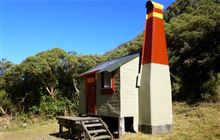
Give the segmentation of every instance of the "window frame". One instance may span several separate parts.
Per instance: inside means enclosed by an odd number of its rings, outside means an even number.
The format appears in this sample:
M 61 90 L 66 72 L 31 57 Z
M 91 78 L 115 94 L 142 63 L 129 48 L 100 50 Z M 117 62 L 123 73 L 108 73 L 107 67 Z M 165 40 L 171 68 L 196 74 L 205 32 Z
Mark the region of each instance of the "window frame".
M 112 76 L 111 72 L 107 72 L 105 71 L 101 73 L 101 89 L 112 89 L 113 86 L 112 81 Z M 108 84 L 109 84 L 111 85 L 106 85 L 107 82 L 106 81 L 108 80 Z M 105 78 L 107 77 L 108 79 Z M 109 87 L 106 87 L 107 86 Z
M 114 77 L 112 73 L 111 72 L 103 71 L 105 72 L 101 72 L 101 86 L 100 84 L 101 89 L 101 93 L 104 94 L 113 94 L 115 90 L 114 87 Z M 105 82 L 104 84 L 105 78 L 104 80 L 105 76 L 106 73 L 110 74 L 108 77 L 110 81 L 109 80 L 110 84 L 109 82 L 110 86 L 109 87 L 105 87 Z

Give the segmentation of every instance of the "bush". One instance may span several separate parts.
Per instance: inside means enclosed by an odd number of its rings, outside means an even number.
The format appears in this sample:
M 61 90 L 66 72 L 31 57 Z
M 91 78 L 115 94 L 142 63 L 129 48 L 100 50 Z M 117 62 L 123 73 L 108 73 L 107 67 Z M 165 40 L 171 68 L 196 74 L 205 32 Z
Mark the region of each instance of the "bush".
M 215 102 L 220 101 L 220 73 L 217 73 L 217 74 L 211 77 L 211 79 L 206 82 L 202 85 L 202 91 L 203 89 L 202 98 L 206 101 L 211 101 Z
M 0 90 L 0 104 L 1 110 L 2 108 L 4 112 L 3 113 L 0 109 L 0 116 L 3 115 L 5 115 L 11 113 L 13 109 L 14 108 L 12 103 L 10 99 L 11 98 L 7 98 L 8 95 L 7 94 L 5 91 L 6 90 Z M 4 114 L 5 113 L 7 114 Z
M 171 73 L 170 72 L 171 78 L 172 85 L 171 83 L 172 87 L 172 99 L 176 101 L 180 100 L 180 96 L 179 98 L 180 94 L 180 90 L 182 85 L 181 80 L 180 78 L 176 76 Z
M 30 108 L 30 112 L 35 114 L 42 115 L 43 115 L 50 118 L 59 115 L 66 115 L 75 114 L 77 109 L 77 104 L 73 102 L 67 98 L 65 97 L 61 97 L 57 99 L 54 99 L 50 96 L 42 96 L 41 98 L 41 102 L 38 106 L 34 106 Z

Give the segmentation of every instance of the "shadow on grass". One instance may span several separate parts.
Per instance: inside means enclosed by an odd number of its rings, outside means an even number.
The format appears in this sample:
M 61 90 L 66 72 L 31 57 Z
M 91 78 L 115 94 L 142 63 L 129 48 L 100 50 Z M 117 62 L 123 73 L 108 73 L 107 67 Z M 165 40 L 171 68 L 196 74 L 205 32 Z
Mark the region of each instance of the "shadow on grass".
M 53 136 L 55 136 L 53 137 L 60 138 L 66 140 L 75 140 L 79 139 L 72 134 L 71 135 L 69 131 L 65 131 L 63 132 L 61 133 L 63 134 L 57 133 L 52 133 L 48 135 Z

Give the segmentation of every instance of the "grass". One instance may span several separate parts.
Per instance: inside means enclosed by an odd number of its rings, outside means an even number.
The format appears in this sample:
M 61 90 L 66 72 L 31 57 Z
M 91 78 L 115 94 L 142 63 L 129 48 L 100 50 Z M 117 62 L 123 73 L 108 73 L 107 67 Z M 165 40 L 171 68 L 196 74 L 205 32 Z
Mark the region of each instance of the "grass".
M 202 103 L 195 105 L 188 105 L 185 103 L 174 102 L 173 105 L 173 109 L 174 121 L 173 128 L 174 128 L 173 132 L 169 134 L 155 135 L 147 135 L 140 133 L 128 133 L 121 137 L 122 140 L 143 140 L 147 139 L 158 140 L 201 140 L 205 139 L 212 140 L 220 139 L 220 103 Z M 58 132 L 58 126 L 56 120 L 51 120 L 46 122 L 41 120 L 43 118 L 33 118 L 28 121 L 24 119 L 23 122 L 18 122 L 18 120 L 12 120 L 8 128 L 4 129 L 3 128 L 1 132 L 1 127 L 3 123 L 0 121 L 0 139 L 5 140 L 3 139 L 12 140 L 36 140 L 40 139 L 49 140 L 59 140 L 59 139 L 49 135 L 49 134 Z M 25 127 L 21 126 L 25 121 L 28 125 Z M 8 121 L 4 121 L 4 123 L 6 122 Z
M 54 120 L 50 119 L 48 119 L 44 117 L 34 116 L 29 116 L 20 114 L 16 117 L 9 117 L 11 116 L 4 117 L 0 117 L 0 132 L 11 131 L 19 131 L 32 128 L 37 127 L 37 126 L 45 124 Z
M 34 126 L 17 131 L 10 131 L 0 132 L 0 140 L 62 140 L 64 139 L 57 138 L 53 136 L 50 136 L 50 134 L 57 133 L 58 131 L 58 126 L 56 121 L 54 120 L 50 120 L 50 121 L 44 124 L 35 124 Z
M 174 104 L 173 102 L 173 109 L 174 121 L 173 128 L 174 128 L 173 132 L 169 134 L 155 135 L 147 135 L 140 133 L 128 133 L 124 135 L 121 139 L 124 140 L 137 140 L 150 139 L 155 140 L 153 139 L 159 140 L 157 139 L 170 140 L 191 140 L 189 139 L 198 140 L 206 139 L 213 140 L 220 139 L 220 103 L 202 103 L 195 105 L 188 105 L 185 103 L 179 103 L 175 102 Z

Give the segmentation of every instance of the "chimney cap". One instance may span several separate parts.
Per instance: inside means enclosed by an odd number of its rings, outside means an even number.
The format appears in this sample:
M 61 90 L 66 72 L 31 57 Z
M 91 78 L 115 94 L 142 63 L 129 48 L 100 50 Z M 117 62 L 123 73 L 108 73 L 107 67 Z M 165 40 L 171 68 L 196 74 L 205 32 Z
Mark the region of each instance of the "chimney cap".
M 152 8 L 156 8 L 162 10 L 163 10 L 164 6 L 161 4 L 151 1 L 147 1 L 146 6 L 146 7 L 148 11 L 152 9 Z

